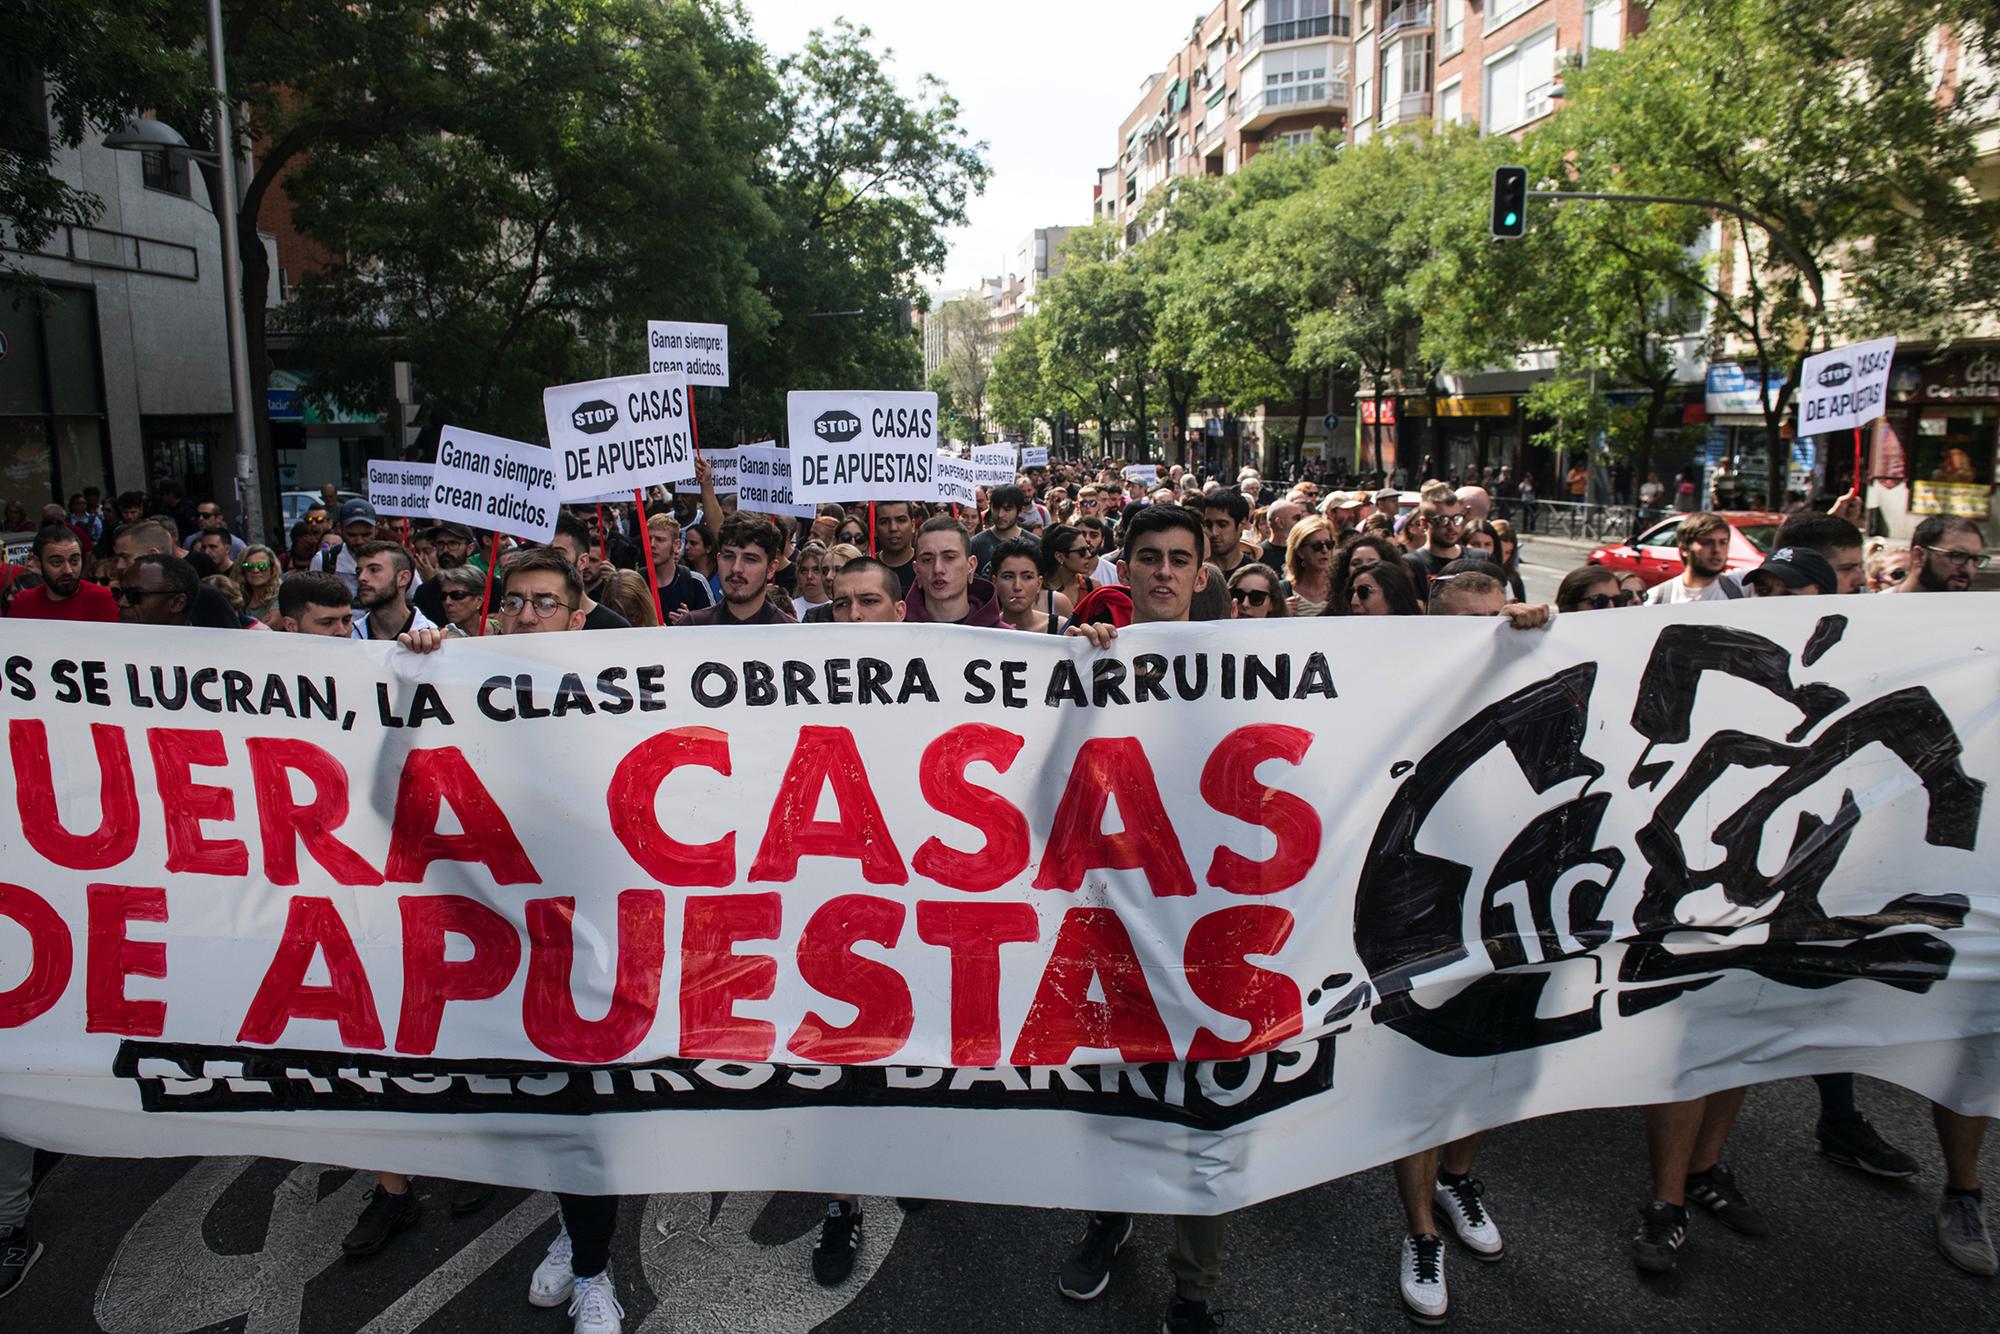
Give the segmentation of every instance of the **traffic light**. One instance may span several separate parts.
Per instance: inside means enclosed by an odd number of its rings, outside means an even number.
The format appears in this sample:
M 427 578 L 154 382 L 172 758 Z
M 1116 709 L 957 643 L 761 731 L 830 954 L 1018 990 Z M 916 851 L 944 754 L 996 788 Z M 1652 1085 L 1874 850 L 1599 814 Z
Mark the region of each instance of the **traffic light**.
M 1492 236 L 1496 239 L 1511 239 L 1523 237 L 1526 227 L 1527 173 L 1525 168 L 1517 166 L 1501 166 L 1494 169 L 1491 224 Z

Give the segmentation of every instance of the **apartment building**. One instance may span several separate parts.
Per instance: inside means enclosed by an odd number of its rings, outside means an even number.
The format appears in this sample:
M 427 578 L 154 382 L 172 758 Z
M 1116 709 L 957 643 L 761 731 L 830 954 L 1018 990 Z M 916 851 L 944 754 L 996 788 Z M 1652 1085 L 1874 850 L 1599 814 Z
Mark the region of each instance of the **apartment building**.
M 1115 161 L 1100 171 L 1095 189 L 1096 217 L 1119 222 L 1129 245 L 1145 234 L 1142 204 L 1153 189 L 1177 175 L 1229 175 L 1264 146 L 1308 140 L 1319 129 L 1345 134 L 1349 97 L 1349 70 L 1354 0 L 1223 0 L 1194 25 L 1185 44 L 1145 81 L 1140 99 L 1118 126 Z

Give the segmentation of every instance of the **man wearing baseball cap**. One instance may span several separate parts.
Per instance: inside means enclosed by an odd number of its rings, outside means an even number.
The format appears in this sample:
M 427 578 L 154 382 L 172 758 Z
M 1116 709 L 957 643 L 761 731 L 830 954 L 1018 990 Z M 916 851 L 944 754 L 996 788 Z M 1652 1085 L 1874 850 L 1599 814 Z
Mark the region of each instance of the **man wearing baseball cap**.
M 1759 567 L 1747 575 L 1744 581 L 1752 596 L 1763 597 L 1802 595 L 1833 595 L 1839 592 L 1839 579 L 1831 563 L 1817 551 L 1803 547 L 1782 547 L 1772 552 Z
M 1336 539 L 1356 529 L 1368 516 L 1372 509 L 1372 502 L 1366 494 L 1346 491 L 1334 491 L 1327 496 L 1321 506 L 1322 513 L 1333 527 Z
M 338 516 L 338 526 L 343 545 L 322 553 L 313 567 L 334 574 L 347 586 L 351 596 L 357 592 L 357 569 L 353 551 L 374 541 L 377 534 L 377 515 L 371 504 L 363 498 L 353 498 L 341 505 Z

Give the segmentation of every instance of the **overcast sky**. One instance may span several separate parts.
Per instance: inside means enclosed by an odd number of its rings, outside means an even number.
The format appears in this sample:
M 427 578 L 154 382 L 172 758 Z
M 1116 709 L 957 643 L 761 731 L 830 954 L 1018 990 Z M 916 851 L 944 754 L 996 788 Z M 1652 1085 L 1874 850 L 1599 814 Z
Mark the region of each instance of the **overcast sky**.
M 886 44 L 895 54 L 891 69 L 906 90 L 924 72 L 938 76 L 960 103 L 962 121 L 974 139 L 986 142 L 993 172 L 984 194 L 970 203 L 970 224 L 952 234 L 952 250 L 940 286 L 959 287 L 1002 272 L 1017 243 L 1038 226 L 1087 224 L 1097 169 L 1112 162 L 1118 125 L 1140 96 L 1142 82 L 1163 66 L 1210 4 L 1178 0 L 1004 0 L 996 4 L 941 4 L 936 0 L 745 0 L 756 34 L 775 55 L 797 50 L 814 26 L 829 26 L 839 14 L 873 30 L 877 49 Z

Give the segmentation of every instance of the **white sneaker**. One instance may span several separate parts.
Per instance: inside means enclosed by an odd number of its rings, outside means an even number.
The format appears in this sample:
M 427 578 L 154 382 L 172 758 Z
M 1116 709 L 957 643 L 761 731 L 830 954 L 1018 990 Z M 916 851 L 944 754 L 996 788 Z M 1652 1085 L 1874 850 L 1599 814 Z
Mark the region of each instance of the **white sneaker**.
M 1444 1242 L 1435 1233 L 1419 1237 L 1404 1237 L 1400 1270 L 1401 1296 L 1409 1318 L 1422 1325 L 1442 1325 L 1448 1316 L 1448 1299 L 1444 1274 Z
M 558 1235 L 551 1243 L 545 1256 L 532 1274 L 528 1296 L 530 1304 L 539 1308 L 554 1308 L 569 1300 L 575 1285 L 572 1269 L 572 1244 L 565 1228 L 559 1225 Z
M 621 1334 L 623 1309 L 616 1299 L 611 1272 L 608 1267 L 602 1274 L 574 1281 L 574 1296 L 568 1312 L 574 1317 L 574 1334 Z
M 1496 1222 L 1483 1203 L 1483 1185 L 1469 1175 L 1454 1186 L 1439 1182 L 1434 1184 L 1434 1204 L 1460 1241 L 1482 1261 L 1494 1261 L 1502 1258 L 1504 1243 Z

